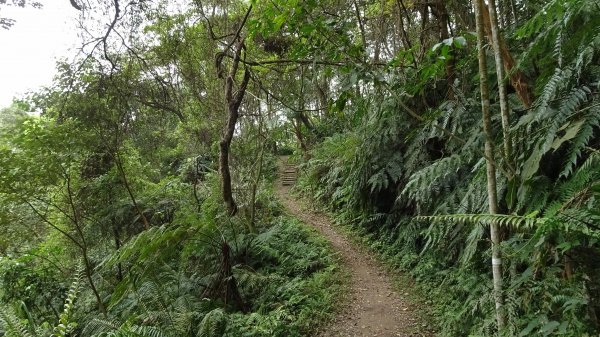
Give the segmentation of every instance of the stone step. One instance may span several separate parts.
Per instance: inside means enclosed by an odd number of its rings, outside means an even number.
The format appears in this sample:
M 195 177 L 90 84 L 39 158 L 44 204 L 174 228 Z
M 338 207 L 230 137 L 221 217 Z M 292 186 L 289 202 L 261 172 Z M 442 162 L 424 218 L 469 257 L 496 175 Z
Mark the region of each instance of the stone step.
M 295 184 L 297 180 L 298 170 L 296 166 L 287 162 L 282 165 L 280 169 L 279 176 L 281 180 L 281 184 L 284 186 L 288 186 L 293 185 Z

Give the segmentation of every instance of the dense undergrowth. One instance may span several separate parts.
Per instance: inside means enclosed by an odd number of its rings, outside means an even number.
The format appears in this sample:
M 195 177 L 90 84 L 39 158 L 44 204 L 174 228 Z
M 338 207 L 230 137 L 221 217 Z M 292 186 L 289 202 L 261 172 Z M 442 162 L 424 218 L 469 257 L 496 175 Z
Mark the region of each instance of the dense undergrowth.
M 509 336 L 596 336 L 600 328 L 598 314 L 600 310 L 600 212 L 600 151 L 600 115 L 598 93 L 600 80 L 598 30 L 593 27 L 600 16 L 599 8 L 586 1 L 550 1 L 540 15 L 534 15 L 519 27 L 515 27 L 508 39 L 531 43 L 517 56 L 524 71 L 538 72 L 531 82 L 536 99 L 531 107 L 525 107 L 515 94 L 510 95 L 511 119 L 507 135 L 503 135 L 498 101 L 492 101 L 494 139 L 500 214 L 489 214 L 486 190 L 486 165 L 482 153 L 485 139 L 481 125 L 481 104 L 475 79 L 476 57 L 467 53 L 460 55 L 453 64 L 461 75 L 460 85 L 452 87 L 453 97 L 434 95 L 446 89 L 429 71 L 445 71 L 429 63 L 414 72 L 407 71 L 402 81 L 388 80 L 388 85 L 370 95 L 353 96 L 350 126 L 343 129 L 321 125 L 323 135 L 310 152 L 310 159 L 304 162 L 300 190 L 312 196 L 335 213 L 340 223 L 348 224 L 393 265 L 414 277 L 435 302 L 436 317 L 442 336 L 491 336 L 496 334 L 496 311 L 493 293 L 489 225 L 498 224 L 502 230 L 504 304 L 501 310 L 508 323 L 499 334 Z M 503 139 L 509 139 L 514 153 L 509 159 L 501 153 Z M 423 120 L 417 120 L 405 112 L 407 108 L 418 111 Z M 545 53 L 551 46 L 555 48 L 552 53 Z M 494 61 L 488 53 L 488 65 Z
M 308 0 L 302 1 L 182 1 L 179 7 L 166 0 L 149 1 L 87 0 L 81 13 L 82 57 L 58 64 L 54 83 L 0 110 L 0 276 L 1 325 L 7 335 L 200 336 L 282 336 L 307 334 L 333 307 L 339 276 L 326 245 L 282 215 L 267 186 L 277 169 L 272 156 L 296 147 L 304 175 L 298 187 L 335 212 L 339 222 L 350 225 L 395 266 L 410 273 L 433 298 L 442 336 L 595 336 L 600 329 L 600 8 L 597 0 L 393 1 Z M 488 95 L 491 118 L 482 118 Z
M 394 207 L 386 212 L 370 208 L 347 208 L 348 199 L 356 197 L 359 193 L 345 194 L 344 190 L 354 171 L 339 172 L 341 167 L 352 167 L 351 162 L 341 163 L 342 156 L 332 161 L 332 153 L 339 153 L 340 145 L 348 141 L 347 137 L 333 137 L 313 152 L 314 158 L 305 166 L 306 172 L 299 188 L 333 211 L 339 224 L 348 225 L 353 233 L 382 256 L 391 266 L 408 273 L 416 280 L 423 291 L 434 304 L 434 317 L 443 337 L 464 335 L 483 336 L 494 335 L 495 315 L 491 276 L 488 266 L 490 253 L 484 221 L 461 222 L 451 217 L 444 221 L 432 224 L 412 218 L 405 209 Z M 508 336 L 548 335 L 554 333 L 569 336 L 593 336 L 596 330 L 594 313 L 597 301 L 597 258 L 594 254 L 597 234 L 594 228 L 582 228 L 578 221 L 595 221 L 596 206 L 572 211 L 587 218 L 580 220 L 573 219 L 539 218 L 536 211 L 527 216 L 533 225 L 516 230 L 502 245 L 510 268 L 504 272 L 508 283 L 505 293 L 510 325 L 504 333 Z M 577 262 L 572 275 L 566 277 L 564 252 L 570 252 Z M 590 177 L 586 175 L 580 186 L 570 192 L 583 193 L 588 187 Z M 433 204 L 422 206 L 439 207 L 444 199 L 438 199 Z M 574 254 L 583 254 L 577 258 Z
M 281 212 L 281 206 L 277 204 L 267 183 L 259 189 L 255 223 L 250 230 L 244 217 L 229 218 L 224 213 L 214 186 L 218 181 L 213 173 L 208 173 L 201 184 L 206 186 L 195 196 L 203 201 L 198 205 L 190 192 L 192 187 L 176 176 L 167 177 L 150 189 L 139 200 L 147 207 L 155 207 L 150 229 L 116 238 L 121 241 L 117 249 L 112 248 L 110 233 L 85 232 L 85 237 L 94 240 L 86 249 L 90 264 L 95 265 L 92 281 L 105 307 L 105 314 L 101 313 L 92 289 L 86 285 L 87 279 L 76 250 L 69 249 L 67 238 L 51 231 L 36 242 L 27 242 L 27 248 L 7 246 L 10 253 L 0 258 L 0 294 L 3 306 L 0 312 L 0 330 L 4 336 L 212 336 L 308 336 L 334 312 L 343 284 L 340 270 L 329 245 L 312 230 Z M 141 226 L 135 213 L 111 213 L 115 221 L 132 221 Z M 100 175 L 93 179 L 98 183 L 109 177 Z M 52 217 L 61 217 L 57 212 Z

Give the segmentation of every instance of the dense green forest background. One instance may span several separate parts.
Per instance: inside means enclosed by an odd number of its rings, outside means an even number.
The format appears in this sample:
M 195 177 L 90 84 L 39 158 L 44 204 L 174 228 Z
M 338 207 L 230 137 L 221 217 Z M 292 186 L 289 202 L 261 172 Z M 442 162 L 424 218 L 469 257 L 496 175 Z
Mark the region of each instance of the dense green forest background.
M 356 232 L 393 267 L 411 275 L 429 296 L 435 324 L 441 336 L 597 336 L 600 330 L 600 97 L 600 3 L 595 0 L 551 0 L 425 1 L 397 0 L 145 1 L 71 1 L 80 12 L 81 36 L 86 41 L 76 62 L 59 64 L 54 86 L 42 89 L 0 111 L 0 336 L 309 336 L 337 310 L 344 275 L 327 243 L 284 213 L 272 193 L 279 155 L 291 155 L 303 173 L 295 190 L 332 212 L 340 224 Z

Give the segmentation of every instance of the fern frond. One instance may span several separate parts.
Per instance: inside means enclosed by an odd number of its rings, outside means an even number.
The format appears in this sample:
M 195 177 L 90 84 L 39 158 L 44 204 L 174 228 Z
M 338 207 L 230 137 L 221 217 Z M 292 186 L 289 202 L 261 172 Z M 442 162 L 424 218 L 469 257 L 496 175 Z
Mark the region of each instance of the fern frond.
M 4 331 L 6 337 L 35 337 L 28 329 L 26 325 L 22 323 L 20 319 L 15 315 L 13 311 L 5 308 L 0 308 L 0 326 Z
M 167 337 L 172 336 L 161 329 L 157 327 L 149 326 L 145 326 L 135 325 L 130 328 L 130 331 L 134 333 L 137 337 Z
M 83 330 L 83 334 L 87 336 L 97 336 L 110 331 L 115 331 L 119 329 L 119 323 L 115 321 L 106 320 L 94 318 L 85 326 Z
M 157 256 L 165 257 L 166 253 L 173 253 L 178 252 L 177 248 L 179 243 L 187 237 L 190 236 L 194 229 L 184 226 L 168 226 L 165 225 L 153 227 L 141 233 L 121 247 L 121 249 L 102 263 L 107 267 L 112 267 L 119 263 L 128 262 L 132 263 L 138 261 L 156 261 Z
M 584 118 L 576 136 L 573 138 L 563 169 L 560 174 L 561 177 L 567 177 L 572 173 L 577 162 L 580 157 L 582 152 L 588 144 L 593 135 L 595 129 L 600 127 L 600 106 L 590 107 L 589 111 Z
M 199 325 L 199 329 L 196 335 L 198 337 L 218 337 L 222 336 L 226 326 L 227 322 L 227 317 L 225 313 L 222 309 L 218 308 L 213 310 L 206 314 Z
M 416 201 L 431 200 L 433 199 L 434 192 L 439 190 L 438 188 L 443 185 L 443 181 L 455 176 L 459 170 L 468 165 L 473 158 L 473 154 L 467 151 L 460 154 L 452 154 L 451 156 L 443 158 L 420 170 L 410 176 L 408 181 L 401 193 Z
M 461 257 L 461 264 L 466 265 L 471 261 L 475 255 L 477 251 L 477 246 L 485 234 L 485 229 L 481 226 L 473 226 L 467 237 Z
M 51 337 L 65 337 L 69 335 L 73 330 L 76 326 L 76 323 L 72 322 L 71 318 L 74 306 L 74 303 L 79 291 L 80 291 L 82 275 L 82 267 L 80 267 L 70 287 L 65 300 L 63 311 L 59 317 L 59 321 L 58 325 L 54 327 Z
M 458 223 L 472 225 L 489 225 L 493 224 L 505 227 L 516 228 L 528 228 L 530 229 L 544 222 L 544 218 L 538 218 L 531 216 L 508 215 L 500 214 L 451 214 L 449 215 L 421 216 L 415 217 L 415 219 L 424 221 L 435 222 L 445 222 Z

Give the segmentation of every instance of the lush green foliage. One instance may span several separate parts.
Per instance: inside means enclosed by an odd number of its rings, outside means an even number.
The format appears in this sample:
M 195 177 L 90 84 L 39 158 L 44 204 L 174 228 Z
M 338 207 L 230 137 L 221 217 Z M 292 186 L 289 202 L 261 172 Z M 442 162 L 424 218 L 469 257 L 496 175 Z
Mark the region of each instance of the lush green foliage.
M 0 125 L 0 224 L 4 229 L 0 242 L 0 300 L 2 305 L 0 333 L 11 336 L 298 336 L 310 334 L 333 313 L 343 287 L 341 273 L 327 243 L 295 220 L 282 214 L 270 188 L 277 171 L 275 153 L 283 128 L 270 107 L 261 115 L 261 96 L 245 104 L 245 109 L 259 109 L 257 114 L 241 119 L 233 146 L 232 168 L 239 209 L 238 216 L 228 217 L 222 205 L 216 159 L 222 117 L 218 109 L 203 98 L 208 94 L 213 100 L 223 99 L 220 86 L 212 79 L 216 46 L 203 44 L 210 39 L 204 25 L 188 25 L 186 17 L 197 13 L 166 16 L 147 11 L 145 33 L 157 35 L 159 45 L 141 45 L 140 54 L 107 56 L 115 65 L 108 73 L 101 61 L 86 59 L 75 65 L 60 64 L 55 86 L 32 95 L 27 102 L 2 110 Z M 184 80 L 172 82 L 162 67 L 173 67 Z M 81 269 L 81 276 L 70 290 L 71 275 Z M 179 38 L 194 42 L 181 49 Z M 43 115 L 39 117 L 27 116 L 30 109 Z M 198 71 L 198 62 L 211 70 Z
M 393 265 L 410 273 L 433 298 L 441 336 L 541 335 L 592 336 L 600 331 L 600 242 L 600 154 L 600 8 L 595 0 L 501 0 L 498 6 L 504 53 L 507 78 L 503 80 L 514 93 L 509 96 L 510 120 L 503 131 L 496 77 L 490 76 L 494 153 L 485 158 L 475 45 L 475 19 L 469 2 L 432 0 L 427 2 L 334 0 L 320 1 L 188 1 L 177 7 L 166 1 L 87 1 L 82 17 L 86 56 L 70 64 L 60 64 L 54 85 L 0 110 L 0 264 L 0 334 L 20 336 L 298 336 L 308 334 L 333 311 L 341 277 L 327 245 L 295 221 L 282 215 L 269 187 L 278 171 L 274 155 L 294 152 L 304 174 L 298 188 L 336 212 L 339 222 L 349 225 Z M 498 331 L 491 283 L 489 225 L 502 227 L 505 329 Z M 488 214 L 486 160 L 496 168 L 500 214 Z M 222 206 L 228 169 L 237 213 Z M 490 74 L 495 74 L 491 45 L 486 59 Z M 228 146 L 224 126 L 231 122 L 232 143 Z M 509 159 L 502 149 L 505 143 L 513 147 Z
M 528 45 L 520 59 L 526 71 L 542 70 L 535 79 L 537 101 L 532 108 L 523 108 L 514 96 L 511 102 L 514 117 L 510 129 L 517 175 L 511 180 L 500 171 L 498 177 L 503 215 L 487 215 L 486 183 L 479 101 L 474 94 L 478 87 L 462 84 L 454 89 L 454 98 L 432 97 L 432 82 L 439 74 L 428 72 L 429 81 L 422 81 L 423 71 L 406 72 L 404 82 L 423 84 L 430 108 L 422 110 L 413 86 L 398 84 L 396 78 L 386 79 L 382 91 L 369 91 L 370 99 L 353 97 L 353 106 L 345 108 L 362 117 L 358 123 L 318 144 L 306 166 L 301 188 L 336 211 L 340 223 L 349 224 L 393 265 L 409 272 L 429 291 L 437 304 L 438 320 L 443 336 L 492 335 L 495 329 L 494 299 L 492 295 L 489 242 L 486 226 L 494 222 L 504 229 L 505 309 L 510 323 L 503 334 L 510 336 L 551 335 L 585 336 L 597 334 L 599 302 L 597 262 L 599 257 L 598 187 L 600 175 L 598 163 L 599 117 L 597 87 L 599 83 L 597 33 L 598 7 L 587 1 L 551 1 L 538 16 L 533 16 L 515 30 L 515 37 Z M 420 121 L 402 113 L 406 106 L 418 109 L 424 119 Z M 467 81 L 476 74 L 463 68 L 460 81 Z M 506 167 L 506 159 L 498 152 L 494 159 L 498 165 Z M 463 65 L 473 64 L 472 56 L 464 55 Z M 493 121 L 495 130 L 501 129 L 498 115 Z M 501 138 L 498 134 L 497 145 L 501 149 Z

